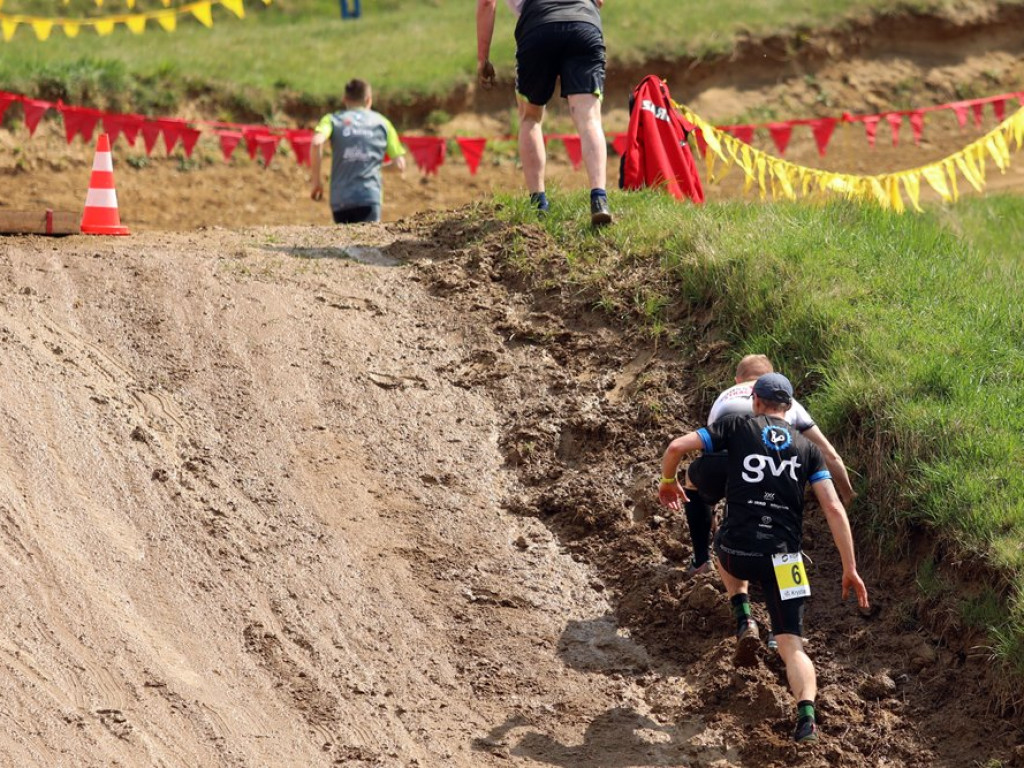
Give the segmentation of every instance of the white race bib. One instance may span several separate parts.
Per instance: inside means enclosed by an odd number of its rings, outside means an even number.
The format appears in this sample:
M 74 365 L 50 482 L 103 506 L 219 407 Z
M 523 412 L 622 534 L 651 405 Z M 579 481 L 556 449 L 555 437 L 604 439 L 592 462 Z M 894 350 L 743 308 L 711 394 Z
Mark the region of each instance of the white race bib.
M 800 597 L 806 597 L 810 595 L 809 581 L 804 566 L 801 553 L 783 553 L 772 555 L 772 561 L 782 601 Z

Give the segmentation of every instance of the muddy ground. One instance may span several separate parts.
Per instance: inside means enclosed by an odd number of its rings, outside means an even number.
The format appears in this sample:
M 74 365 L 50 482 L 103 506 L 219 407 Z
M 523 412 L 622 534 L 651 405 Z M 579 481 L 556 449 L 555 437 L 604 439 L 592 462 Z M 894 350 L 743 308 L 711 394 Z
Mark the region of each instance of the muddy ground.
M 472 178 L 455 157 L 435 176 L 388 177 L 387 223 L 353 228 L 328 227 L 329 211 L 305 198 L 305 172 L 281 157 L 265 170 L 245 159 L 226 164 L 201 144 L 197 162 L 135 159 L 125 147 L 114 150 L 118 198 L 131 238 L 0 238 L 0 414 L 0 554 L 4 562 L 0 764 L 16 766 L 329 766 L 411 768 L 554 765 L 569 768 L 653 766 L 1023 766 L 1022 722 L 1008 709 L 981 638 L 958 635 L 916 591 L 911 563 L 884 558 L 870 541 L 860 540 L 861 567 L 878 611 L 867 619 L 838 598 L 838 570 L 826 525 L 815 517 L 806 535 L 815 596 L 807 617 L 809 650 L 819 669 L 822 744 L 800 751 L 789 743 L 792 709 L 780 663 L 765 651 L 753 670 L 734 669 L 728 607 L 715 576 L 686 580 L 685 522 L 654 505 L 659 458 L 669 437 L 700 422 L 712 394 L 694 389 L 687 370 L 698 364 L 728 377 L 731 350 L 700 344 L 681 354 L 657 349 L 556 291 L 537 289 L 508 266 L 501 250 L 512 234 L 472 201 L 521 185 L 515 162 L 496 158 Z M 915 105 L 950 101 L 965 81 L 991 92 L 1021 89 L 1021 40 L 971 19 L 923 36 L 904 54 L 861 47 L 816 63 L 812 78 L 781 73 L 768 83 L 746 62 L 686 99 L 707 118 L 721 121 L 772 102 L 833 115 L 838 107 L 814 104 L 823 87 L 853 112 L 884 108 L 907 80 L 919 82 Z M 81 209 L 93 148 L 65 144 L 53 125 L 30 140 L 22 127 L 0 135 L 0 199 L 5 207 Z M 959 129 L 949 113 L 928 118 L 925 146 L 867 149 L 858 127 L 838 134 L 827 161 L 840 171 L 876 172 L 914 166 L 956 150 L 983 129 Z M 449 130 L 503 131 L 501 113 L 458 116 Z M 583 180 L 555 155 L 551 176 L 567 187 Z M 1016 190 L 1022 176 L 1015 170 L 990 182 Z M 539 250 L 554 247 L 541 230 L 525 232 Z M 816 156 L 796 136 L 790 159 Z M 624 114 L 608 109 L 609 130 L 624 128 Z

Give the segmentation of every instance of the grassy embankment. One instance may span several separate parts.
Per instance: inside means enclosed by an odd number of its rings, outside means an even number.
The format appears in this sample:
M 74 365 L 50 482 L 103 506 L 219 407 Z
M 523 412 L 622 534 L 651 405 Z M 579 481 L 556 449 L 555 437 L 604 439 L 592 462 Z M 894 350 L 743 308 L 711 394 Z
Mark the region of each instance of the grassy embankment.
M 739 352 L 763 351 L 781 364 L 854 470 L 861 495 L 855 513 L 862 543 L 877 542 L 883 557 L 898 557 L 914 532 L 927 531 L 942 545 L 919 564 L 918 583 L 927 595 L 956 603 L 964 624 L 987 633 L 992 656 L 1014 673 L 1017 692 L 1024 673 L 1024 366 L 1024 266 L 1024 231 L 1008 223 L 1024 217 L 1024 199 L 1009 197 L 972 199 L 917 215 L 900 215 L 851 204 L 736 204 L 681 205 L 663 194 L 635 193 L 615 196 L 619 222 L 596 238 L 578 217 L 586 202 L 576 195 L 556 196 L 554 211 L 544 224 L 569 256 L 565 286 L 681 350 L 693 349 L 692 325 L 678 322 L 697 306 L 712 310 L 719 332 Z M 536 257 L 512 241 L 506 254 L 522 271 L 538 271 Z M 524 222 L 532 219 L 522 200 L 506 200 L 505 215 Z M 958 580 L 985 574 L 988 584 L 968 597 Z
M 151 20 L 143 34 L 135 35 L 122 25 L 103 38 L 86 26 L 72 39 L 56 26 L 47 42 L 39 42 L 28 25 L 19 26 L 11 41 L 0 44 L 0 88 L 84 106 L 157 115 L 171 115 L 184 100 L 206 100 L 222 119 L 282 121 L 303 104 L 312 112 L 337 104 L 341 87 L 350 76 L 364 76 L 375 84 L 379 104 L 399 103 L 423 96 L 444 96 L 475 78 L 475 36 L 474 3 L 442 0 L 364 0 L 361 19 L 342 20 L 335 0 L 276 0 L 267 7 L 256 0 L 246 0 L 246 18 L 241 20 L 220 5 L 213 6 L 213 28 L 205 28 L 189 15 L 182 16 L 176 32 L 167 33 Z M 726 0 L 711 4 L 685 0 L 609 0 L 603 12 L 611 65 L 643 62 L 649 58 L 698 57 L 727 53 L 739 32 L 758 35 L 840 25 L 844 19 L 874 11 L 939 9 L 945 0 L 802 0 L 798 2 Z M 91 0 L 70 0 L 67 6 L 48 0 L 6 0 L 0 11 L 6 15 L 83 18 L 162 10 L 160 0 L 139 0 L 133 12 L 120 0 L 106 0 L 100 8 Z M 510 79 L 513 65 L 512 16 L 501 2 L 492 56 L 502 75 Z

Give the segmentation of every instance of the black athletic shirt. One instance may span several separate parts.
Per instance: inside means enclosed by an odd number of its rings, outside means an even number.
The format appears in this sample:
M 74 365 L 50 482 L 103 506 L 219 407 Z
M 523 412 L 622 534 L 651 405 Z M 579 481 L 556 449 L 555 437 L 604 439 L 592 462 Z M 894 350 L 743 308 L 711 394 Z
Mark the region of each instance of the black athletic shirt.
M 764 415 L 731 415 L 697 431 L 707 451 L 728 450 L 729 464 L 726 492 L 726 511 L 720 535 L 719 545 L 733 554 L 769 554 L 801 551 L 804 492 L 807 484 L 831 478 L 820 451 L 782 418 Z
M 518 42 L 531 30 L 538 26 L 553 22 L 586 22 L 594 24 L 598 29 L 602 28 L 600 12 L 594 0 L 525 0 L 515 30 L 515 38 Z

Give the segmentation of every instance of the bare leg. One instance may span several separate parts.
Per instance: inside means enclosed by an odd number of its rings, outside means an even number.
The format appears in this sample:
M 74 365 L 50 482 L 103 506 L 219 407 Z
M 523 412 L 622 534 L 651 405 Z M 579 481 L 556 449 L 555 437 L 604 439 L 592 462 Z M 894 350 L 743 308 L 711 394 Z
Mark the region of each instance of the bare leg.
M 607 182 L 607 141 L 602 127 L 601 108 L 601 101 L 595 94 L 574 94 L 568 96 L 570 112 L 581 141 L 581 153 L 591 189 L 605 189 Z
M 816 673 L 812 662 L 804 650 L 802 638 L 793 634 L 780 634 L 776 636 L 779 647 L 779 653 L 786 665 L 787 677 L 791 690 L 797 702 L 804 701 L 814 701 L 817 693 L 816 680 Z
M 520 124 L 519 129 L 519 153 L 523 168 L 524 176 L 528 192 L 532 194 L 545 191 L 546 152 L 543 138 L 542 125 L 544 114 L 544 107 L 531 104 L 520 98 L 519 105 Z

